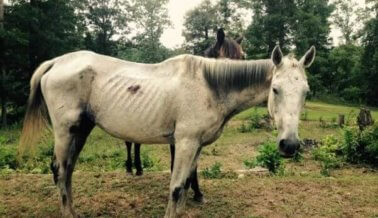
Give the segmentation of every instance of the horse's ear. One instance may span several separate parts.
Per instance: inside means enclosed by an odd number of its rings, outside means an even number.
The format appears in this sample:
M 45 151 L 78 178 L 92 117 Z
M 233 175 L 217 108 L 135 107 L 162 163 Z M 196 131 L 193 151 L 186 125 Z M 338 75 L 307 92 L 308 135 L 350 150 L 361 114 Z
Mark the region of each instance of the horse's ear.
M 217 43 L 218 45 L 222 45 L 224 41 L 225 37 L 225 34 L 223 28 L 219 28 L 217 32 Z
M 279 66 L 281 64 L 283 55 L 281 50 L 279 46 L 280 45 L 276 45 L 272 52 L 271 58 L 273 62 L 276 66 Z
M 244 37 L 243 36 L 239 36 L 241 37 L 238 37 L 235 41 L 240 45 Z
M 316 50 L 314 46 L 312 46 L 300 60 L 300 64 L 301 63 L 303 67 L 307 68 L 310 67 L 314 60 L 316 54 Z

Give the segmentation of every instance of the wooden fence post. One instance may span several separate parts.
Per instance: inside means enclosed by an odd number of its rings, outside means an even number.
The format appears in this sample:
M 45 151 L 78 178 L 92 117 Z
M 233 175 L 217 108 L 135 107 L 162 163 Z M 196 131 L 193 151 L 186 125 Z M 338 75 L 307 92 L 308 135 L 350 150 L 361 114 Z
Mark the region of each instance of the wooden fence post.
M 361 107 L 360 110 L 360 112 L 357 118 L 357 123 L 361 131 L 366 128 L 366 127 L 371 125 L 374 124 L 374 120 L 372 118 L 370 110 L 366 108 Z

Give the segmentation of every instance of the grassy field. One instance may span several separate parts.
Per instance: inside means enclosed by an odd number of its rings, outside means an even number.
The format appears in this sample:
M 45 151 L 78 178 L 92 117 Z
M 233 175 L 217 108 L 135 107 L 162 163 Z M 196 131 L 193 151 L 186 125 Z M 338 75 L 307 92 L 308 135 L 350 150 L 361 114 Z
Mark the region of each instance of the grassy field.
M 258 145 L 269 139 L 274 139 L 272 131 L 259 130 L 242 134 L 238 129 L 256 110 L 261 114 L 267 113 L 265 108 L 258 108 L 242 112 L 228 123 L 220 139 L 203 149 L 199 162 L 200 171 L 220 162 L 222 171 L 226 176 L 220 179 L 205 179 L 200 175 L 200 184 L 207 202 L 201 205 L 188 200 L 186 217 L 193 217 L 372 217 L 378 217 L 378 170 L 364 166 L 346 165 L 332 172 L 331 177 L 321 176 L 319 163 L 312 159 L 310 152 L 304 153 L 304 159 L 298 163 L 286 159 L 286 173 L 281 176 L 273 176 L 267 173 L 255 173 L 238 171 L 245 168 L 243 161 L 256 156 Z M 126 175 L 124 171 L 125 147 L 122 141 L 111 137 L 97 128 L 92 133 L 81 155 L 73 177 L 74 201 L 77 212 L 84 217 L 162 217 L 167 203 L 169 178 L 169 145 L 142 145 L 142 161 L 146 167 L 143 177 Z M 41 144 L 37 160 L 16 170 L 8 169 L 0 170 L 0 217 L 59 217 L 59 202 L 58 192 L 52 181 L 52 176 L 48 170 L 52 145 L 52 138 L 47 136 Z M 319 140 L 329 134 L 341 136 L 341 129 L 333 126 L 321 127 L 319 118 L 331 124 L 340 113 L 345 114 L 347 120 L 353 121 L 358 113 L 358 108 L 314 102 L 307 102 L 306 107 L 307 115 L 300 125 L 300 138 L 310 138 Z M 19 134 L 19 127 L 8 130 L 0 130 L 0 145 L 12 148 L 16 146 Z M 374 119 L 378 121 L 378 110 L 372 109 Z

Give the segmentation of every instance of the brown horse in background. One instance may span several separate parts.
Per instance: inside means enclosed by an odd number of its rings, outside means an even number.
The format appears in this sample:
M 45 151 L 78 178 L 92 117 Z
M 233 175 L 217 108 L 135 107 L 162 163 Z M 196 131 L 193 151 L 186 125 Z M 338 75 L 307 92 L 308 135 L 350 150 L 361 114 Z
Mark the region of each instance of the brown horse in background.
M 215 44 L 205 50 L 204 55 L 205 57 L 214 58 L 226 58 L 238 60 L 239 59 L 245 59 L 245 55 L 240 45 L 244 37 L 241 36 L 234 40 L 226 37 L 223 29 L 221 27 L 217 32 L 217 40 Z M 194 192 L 194 196 L 193 199 L 197 202 L 203 202 L 203 195 L 200 190 L 199 187 L 197 172 L 197 166 L 190 176 L 190 183 L 191 187 Z M 143 169 L 140 156 L 140 143 L 134 143 L 134 166 L 136 169 L 136 175 L 139 176 L 143 174 Z M 133 173 L 132 168 L 132 158 L 131 154 L 132 146 L 132 142 L 125 141 L 127 152 L 127 159 L 125 162 L 126 171 L 131 174 Z M 175 153 L 175 148 L 174 144 L 170 144 L 171 164 L 171 172 L 173 169 Z

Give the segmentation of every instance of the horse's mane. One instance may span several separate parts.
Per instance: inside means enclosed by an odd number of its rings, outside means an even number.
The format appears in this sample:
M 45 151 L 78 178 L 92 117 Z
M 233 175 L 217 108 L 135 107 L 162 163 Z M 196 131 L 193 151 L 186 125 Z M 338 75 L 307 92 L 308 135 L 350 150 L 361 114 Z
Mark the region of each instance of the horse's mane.
M 256 85 L 260 85 L 266 82 L 274 66 L 270 59 L 260 60 L 245 61 L 229 60 L 225 59 L 219 60 L 214 60 L 203 58 L 199 60 L 202 62 L 203 71 L 203 75 L 209 86 L 209 87 L 215 91 L 234 91 L 232 90 L 240 91 L 248 87 Z

